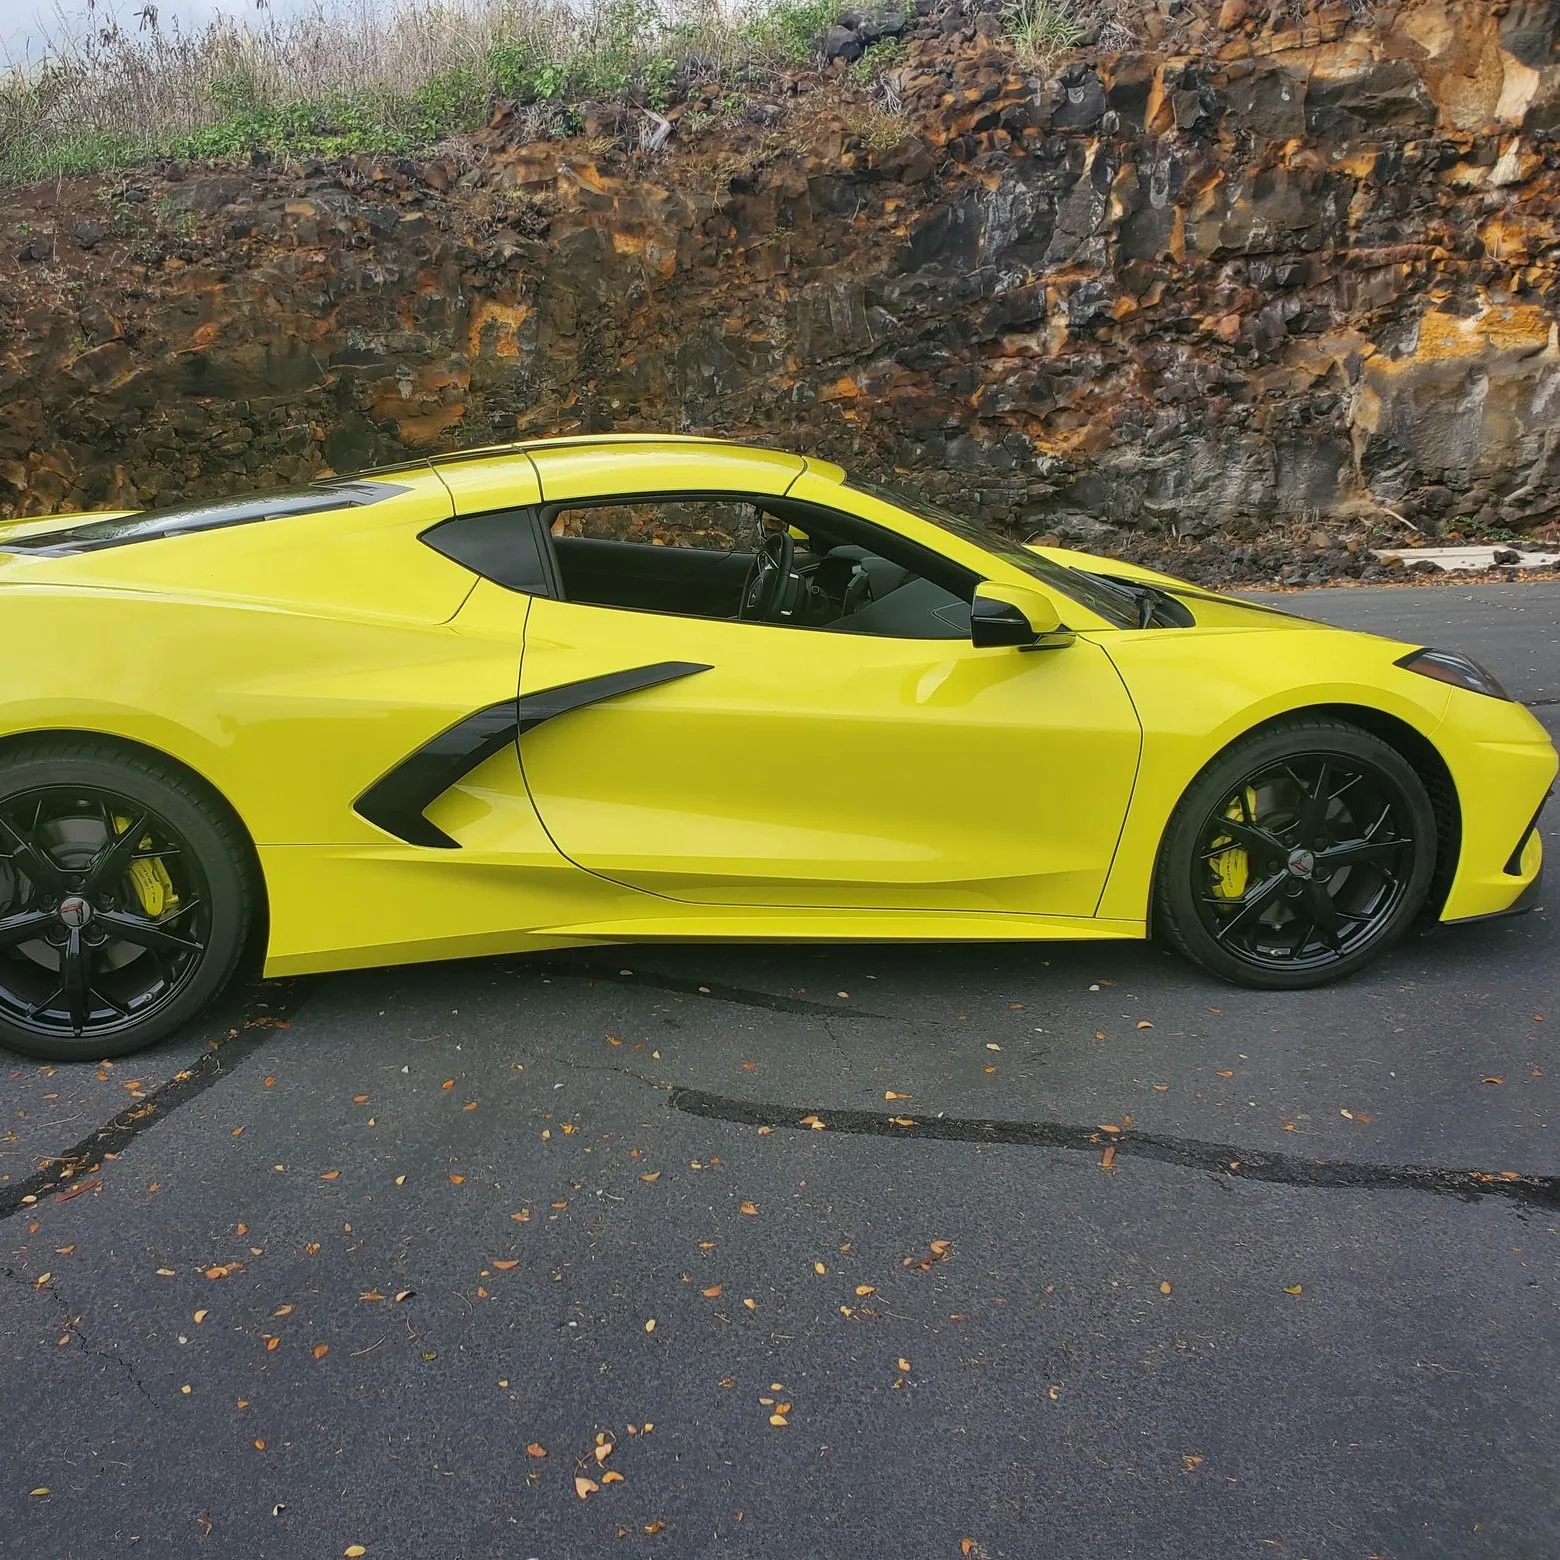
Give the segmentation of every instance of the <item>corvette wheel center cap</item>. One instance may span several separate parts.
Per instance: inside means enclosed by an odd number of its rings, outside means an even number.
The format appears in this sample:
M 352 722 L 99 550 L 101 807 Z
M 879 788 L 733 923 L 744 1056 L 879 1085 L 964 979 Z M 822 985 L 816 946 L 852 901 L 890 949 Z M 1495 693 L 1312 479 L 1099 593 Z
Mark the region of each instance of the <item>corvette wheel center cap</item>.
M 67 927 L 78 929 L 85 926 L 92 918 L 92 909 L 86 900 L 78 896 L 64 898 L 59 904 L 58 911 L 59 918 Z
M 1298 878 L 1309 879 L 1313 876 L 1315 865 L 1315 858 L 1312 851 L 1299 847 L 1290 854 L 1287 865 L 1289 873 Z

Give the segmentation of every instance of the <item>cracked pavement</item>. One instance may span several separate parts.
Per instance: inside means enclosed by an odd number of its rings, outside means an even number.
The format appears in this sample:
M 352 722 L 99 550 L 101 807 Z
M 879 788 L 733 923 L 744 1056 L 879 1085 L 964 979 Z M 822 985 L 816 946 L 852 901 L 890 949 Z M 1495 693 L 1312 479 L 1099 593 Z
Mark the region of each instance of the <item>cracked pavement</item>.
M 1544 914 L 1414 939 L 1358 980 L 1318 992 L 1268 995 L 1222 987 L 1151 946 L 638 947 L 318 977 L 243 994 L 190 1035 L 109 1069 L 0 1062 L 0 1556 L 335 1556 L 360 1543 L 369 1556 L 960 1556 L 1166 1556 L 1517 1560 L 1560 1553 L 1556 1176 L 1555 918 Z M 1283 596 L 1288 608 L 1353 616 L 1480 655 L 1557 730 L 1560 650 L 1551 634 L 1560 588 L 1535 584 Z

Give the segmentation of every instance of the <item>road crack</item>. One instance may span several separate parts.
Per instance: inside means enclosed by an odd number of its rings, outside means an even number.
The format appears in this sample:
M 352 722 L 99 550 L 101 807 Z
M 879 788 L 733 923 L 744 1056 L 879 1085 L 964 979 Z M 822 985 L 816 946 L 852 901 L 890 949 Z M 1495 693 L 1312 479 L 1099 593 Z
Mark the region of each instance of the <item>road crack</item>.
M 241 1012 L 222 1021 L 226 1038 L 214 1040 L 196 1061 L 114 1116 L 62 1154 L 50 1157 L 40 1169 L 22 1180 L 0 1188 L 0 1220 L 4 1220 L 70 1188 L 81 1174 L 96 1173 L 105 1157 L 119 1154 L 135 1137 L 159 1123 L 179 1107 L 225 1077 L 268 1040 L 275 1029 L 285 1026 L 285 1015 L 297 1009 L 301 995 L 290 982 L 271 982 L 247 994 Z
M 1108 1133 L 1097 1127 L 1054 1122 L 1023 1122 L 982 1118 L 896 1116 L 874 1111 L 783 1106 L 732 1098 L 687 1088 L 673 1088 L 670 1106 L 688 1114 L 740 1124 L 807 1131 L 819 1129 L 861 1135 L 982 1143 L 1091 1152 L 1114 1148 L 1113 1161 L 1136 1157 L 1205 1171 L 1222 1177 L 1316 1189 L 1409 1190 L 1473 1199 L 1482 1196 L 1496 1196 L 1538 1207 L 1560 1209 L 1560 1177 L 1440 1167 L 1307 1159 L 1240 1148 L 1231 1145 L 1126 1129 Z

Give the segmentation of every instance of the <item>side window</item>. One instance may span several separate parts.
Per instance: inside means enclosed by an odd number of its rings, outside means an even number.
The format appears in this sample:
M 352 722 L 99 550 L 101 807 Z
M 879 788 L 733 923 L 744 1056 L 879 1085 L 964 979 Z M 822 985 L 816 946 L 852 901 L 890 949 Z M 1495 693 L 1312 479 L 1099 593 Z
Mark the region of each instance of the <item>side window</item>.
M 714 618 L 734 618 L 739 615 L 743 592 L 762 534 L 759 506 L 753 501 L 731 497 L 668 496 L 547 506 L 544 510 L 565 600 L 592 604 Z
M 761 540 L 759 508 L 755 502 L 723 498 L 673 498 L 627 502 L 583 504 L 555 510 L 550 529 L 554 539 L 587 539 L 728 553 L 751 549 Z
M 550 536 L 563 598 L 578 603 L 893 638 L 965 639 L 969 633 L 969 607 L 977 576 L 940 555 L 856 516 L 780 498 L 666 495 L 549 504 L 540 513 Z

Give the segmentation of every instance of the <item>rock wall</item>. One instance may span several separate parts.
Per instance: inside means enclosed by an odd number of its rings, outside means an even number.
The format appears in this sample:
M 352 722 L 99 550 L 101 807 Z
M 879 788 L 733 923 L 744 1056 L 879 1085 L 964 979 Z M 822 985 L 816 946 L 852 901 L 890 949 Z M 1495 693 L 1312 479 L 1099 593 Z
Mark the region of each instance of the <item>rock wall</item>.
M 1001 38 L 997 19 L 950 0 L 921 0 L 891 115 L 836 76 L 807 76 L 734 114 L 717 85 L 690 85 L 664 151 L 635 151 L 639 110 L 585 104 L 582 136 L 526 141 L 511 109 L 470 145 L 427 163 L 361 160 L 302 168 L 172 168 L 17 192 L 0 218 L 0 515 L 154 503 L 360 466 L 414 452 L 560 431 L 665 428 L 767 439 L 877 473 L 911 472 L 919 489 L 1022 530 L 1128 551 L 1166 537 L 1260 540 L 1279 526 L 1320 529 L 1319 548 L 1366 529 L 1536 528 L 1560 515 L 1560 361 L 1556 215 L 1560 207 L 1558 0 L 1408 0 L 1393 6 L 1168 0 L 1138 16 L 1134 51 L 1078 50 L 1050 81 L 1027 76 Z M 849 54 L 849 14 L 829 48 Z

